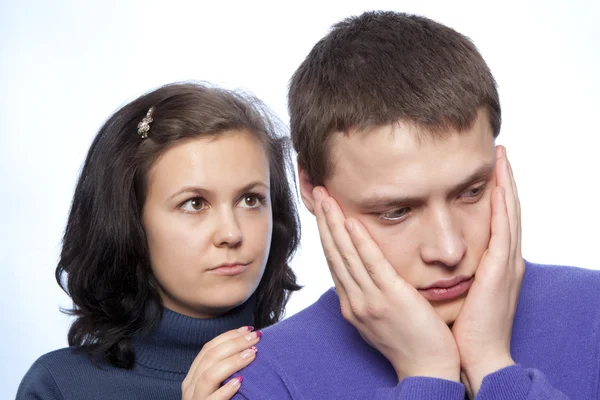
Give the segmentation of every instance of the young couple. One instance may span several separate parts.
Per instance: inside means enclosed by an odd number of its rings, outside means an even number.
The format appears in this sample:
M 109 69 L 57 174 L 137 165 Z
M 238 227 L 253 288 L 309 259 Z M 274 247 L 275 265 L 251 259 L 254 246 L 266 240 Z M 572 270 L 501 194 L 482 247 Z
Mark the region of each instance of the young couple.
M 298 218 L 289 177 L 288 148 L 275 120 L 255 98 L 201 84 L 171 84 L 140 97 L 109 117 L 90 148 L 74 197 L 56 277 L 73 299 L 76 319 L 69 333 L 70 347 L 41 356 L 23 379 L 17 399 L 458 399 L 600 399 L 599 307 L 600 273 L 585 269 L 538 265 L 524 261 L 521 255 L 521 217 L 517 189 L 505 148 L 495 145 L 502 119 L 495 80 L 473 43 L 458 32 L 425 18 L 395 12 L 371 12 L 341 21 L 314 47 L 291 79 L 289 95 L 291 138 L 298 157 L 299 186 L 303 203 L 316 216 L 323 248 L 335 286 L 310 307 L 277 324 L 291 292 L 300 289 L 288 264 L 299 242 Z

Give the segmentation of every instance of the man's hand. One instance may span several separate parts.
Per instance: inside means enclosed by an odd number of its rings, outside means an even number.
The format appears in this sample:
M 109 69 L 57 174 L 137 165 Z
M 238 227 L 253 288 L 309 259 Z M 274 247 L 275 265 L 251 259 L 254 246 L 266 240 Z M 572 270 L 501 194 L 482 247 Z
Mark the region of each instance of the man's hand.
M 506 150 L 501 145 L 496 148 L 496 168 L 497 186 L 492 193 L 491 237 L 488 248 L 484 254 L 476 271 L 475 278 L 459 314 L 452 328 L 452 332 L 459 350 L 463 381 L 471 398 L 477 394 L 485 376 L 498 370 L 514 364 L 510 352 L 510 342 L 514 316 L 518 300 L 525 267 L 521 252 L 521 229 L 520 206 L 517 191 L 510 164 L 506 156 Z
M 427 376 L 460 381 L 459 353 L 450 329 L 439 317 L 431 305 L 410 285 L 399 277 L 361 223 L 354 219 L 346 219 L 336 201 L 329 196 L 325 188 L 318 187 L 313 190 L 315 201 L 315 212 L 323 248 L 336 288 L 344 318 L 357 328 L 363 338 L 386 357 L 392 364 L 400 381 L 406 376 Z

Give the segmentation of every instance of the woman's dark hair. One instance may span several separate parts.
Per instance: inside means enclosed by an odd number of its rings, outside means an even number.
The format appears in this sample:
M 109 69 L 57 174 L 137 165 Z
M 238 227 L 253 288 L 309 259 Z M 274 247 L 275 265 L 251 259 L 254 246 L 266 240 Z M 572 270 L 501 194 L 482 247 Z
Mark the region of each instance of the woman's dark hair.
M 69 345 L 81 348 L 94 357 L 102 357 L 115 367 L 132 368 L 135 357 L 130 339 L 150 331 L 162 317 L 162 304 L 157 284 L 150 267 L 149 251 L 141 217 L 147 191 L 148 171 L 156 159 L 178 141 L 208 135 L 218 135 L 229 130 L 244 130 L 261 139 L 269 158 L 273 228 L 270 251 L 264 274 L 255 294 L 254 326 L 261 328 L 277 322 L 282 316 L 291 292 L 300 289 L 289 263 L 299 243 L 300 233 L 299 220 L 291 182 L 293 178 L 288 141 L 281 133 L 281 125 L 260 101 L 250 95 L 195 83 L 176 83 L 164 86 L 142 96 L 121 108 L 105 122 L 91 145 L 76 187 L 64 236 L 62 250 L 55 275 L 58 283 L 73 300 L 74 307 L 67 312 L 77 317 L 68 334 Z M 148 138 L 142 139 L 138 134 L 138 125 L 151 107 L 155 108 Z

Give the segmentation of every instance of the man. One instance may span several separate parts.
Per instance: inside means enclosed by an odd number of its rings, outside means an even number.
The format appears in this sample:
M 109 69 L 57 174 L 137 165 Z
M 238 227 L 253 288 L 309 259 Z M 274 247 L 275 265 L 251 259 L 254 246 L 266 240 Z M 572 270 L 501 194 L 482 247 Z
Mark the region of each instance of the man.
M 245 378 L 236 399 L 462 399 L 466 396 L 479 399 L 594 399 L 599 398 L 600 347 L 598 342 L 600 274 L 591 270 L 534 265 L 521 257 L 521 220 L 518 194 L 505 148 L 494 145 L 501 126 L 501 111 L 494 78 L 474 45 L 460 33 L 426 18 L 391 12 L 372 12 L 340 22 L 312 50 L 291 79 L 289 98 L 292 140 L 297 154 L 303 204 L 316 216 L 325 254 L 336 286 L 305 310 L 264 331 L 255 362 L 239 373 Z

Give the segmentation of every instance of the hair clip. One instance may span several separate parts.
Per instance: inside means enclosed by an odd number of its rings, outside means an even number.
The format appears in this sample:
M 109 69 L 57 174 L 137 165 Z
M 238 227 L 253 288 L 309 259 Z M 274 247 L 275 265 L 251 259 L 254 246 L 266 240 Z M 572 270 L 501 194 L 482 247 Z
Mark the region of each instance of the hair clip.
M 154 110 L 154 107 L 150 107 L 146 115 L 142 120 L 137 126 L 138 130 L 138 134 L 140 135 L 142 139 L 144 139 L 148 138 L 148 133 L 150 129 L 150 123 L 153 121 L 152 114 Z

